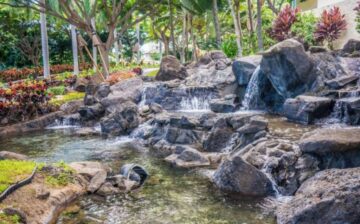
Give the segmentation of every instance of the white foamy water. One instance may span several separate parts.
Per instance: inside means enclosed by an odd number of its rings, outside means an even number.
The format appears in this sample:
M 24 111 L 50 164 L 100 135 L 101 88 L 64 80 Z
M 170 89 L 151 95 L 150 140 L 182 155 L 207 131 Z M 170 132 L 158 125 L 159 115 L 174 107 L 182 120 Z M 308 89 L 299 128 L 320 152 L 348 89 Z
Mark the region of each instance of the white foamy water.
M 180 111 L 189 112 L 206 112 L 210 111 L 210 99 L 209 99 L 206 97 L 186 97 L 188 98 L 183 98 L 180 103 Z

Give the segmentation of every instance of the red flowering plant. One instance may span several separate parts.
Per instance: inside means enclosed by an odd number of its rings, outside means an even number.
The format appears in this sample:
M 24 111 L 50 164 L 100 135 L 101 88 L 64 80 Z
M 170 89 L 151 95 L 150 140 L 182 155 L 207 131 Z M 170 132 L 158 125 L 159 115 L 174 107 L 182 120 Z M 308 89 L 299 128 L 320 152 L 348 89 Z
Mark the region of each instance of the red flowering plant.
M 51 107 L 48 103 L 50 97 L 46 91 L 48 87 L 45 82 L 41 81 L 19 81 L 21 82 L 12 83 L 10 82 L 6 88 L 0 88 L 0 118 L 1 124 L 16 123 L 14 122 L 24 121 L 43 114 L 47 113 L 51 111 Z
M 333 49 L 333 42 L 339 38 L 341 34 L 342 31 L 346 30 L 347 23 L 345 19 L 345 15 L 341 13 L 340 8 L 335 6 L 329 10 L 325 10 L 323 11 L 319 21 L 316 26 L 316 29 L 314 34 L 316 42 L 322 43 L 325 41 L 327 42 L 330 49 Z
M 278 41 L 282 41 L 293 37 L 291 30 L 292 25 L 297 21 L 297 16 L 300 11 L 300 9 L 296 8 L 297 9 L 292 9 L 290 5 L 286 5 L 279 13 L 276 18 L 270 31 L 270 36 L 274 39 Z

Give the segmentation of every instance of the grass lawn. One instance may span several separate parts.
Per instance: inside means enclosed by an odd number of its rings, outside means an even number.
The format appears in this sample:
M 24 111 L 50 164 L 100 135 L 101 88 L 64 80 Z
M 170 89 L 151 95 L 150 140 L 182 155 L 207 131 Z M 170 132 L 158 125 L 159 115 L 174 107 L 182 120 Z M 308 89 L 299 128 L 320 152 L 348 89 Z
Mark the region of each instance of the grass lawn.
M 146 75 L 146 76 L 151 77 L 155 77 L 159 70 L 159 69 L 152 71 L 147 74 Z
M 82 99 L 84 98 L 85 94 L 86 93 L 78 92 L 71 92 L 65 95 L 63 95 L 57 96 L 55 97 L 50 100 L 50 104 L 54 105 L 55 106 L 60 106 L 65 103 L 71 101 Z
M 25 161 L 5 160 L 0 160 L 0 194 L 4 191 L 11 185 L 28 177 L 32 172 L 36 165 L 36 163 L 31 161 Z

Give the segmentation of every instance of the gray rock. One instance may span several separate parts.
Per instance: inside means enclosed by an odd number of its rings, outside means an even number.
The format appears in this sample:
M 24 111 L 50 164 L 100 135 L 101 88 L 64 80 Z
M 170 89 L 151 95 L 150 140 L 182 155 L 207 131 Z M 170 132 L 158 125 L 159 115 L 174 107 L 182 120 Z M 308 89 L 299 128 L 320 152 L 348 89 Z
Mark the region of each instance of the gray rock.
M 118 106 L 118 107 L 114 112 L 107 116 L 101 119 L 100 126 L 101 124 L 101 131 L 106 134 L 115 135 L 119 135 L 128 134 L 137 127 L 138 127 L 139 123 L 139 115 L 137 105 L 129 101 L 127 101 Z
M 312 59 L 306 53 L 302 44 L 293 39 L 288 39 L 273 46 L 263 54 L 263 58 L 261 62 L 261 70 L 271 82 L 274 89 L 284 98 L 292 98 L 307 91 L 315 80 L 315 76 L 311 74 L 314 65 Z
M 8 151 L 0 151 L 0 160 L 28 160 L 29 158 L 25 155 L 21 154 Z
M 78 113 L 80 114 L 81 118 L 82 119 L 86 121 L 91 120 L 95 120 L 101 118 L 104 114 L 105 112 L 105 108 L 100 104 L 98 103 L 91 106 L 84 106 L 79 108 Z
M 214 183 L 222 190 L 228 192 L 234 193 L 238 193 L 242 195 L 251 196 L 262 197 L 275 194 L 271 182 L 266 175 L 257 169 L 253 166 L 247 163 L 239 156 L 233 156 L 233 157 L 226 159 L 221 164 L 218 168 L 213 177 Z
M 97 99 L 101 99 L 107 97 L 110 93 L 111 92 L 110 85 L 109 83 L 101 83 L 97 88 L 95 95 L 95 96 Z
M 318 46 L 311 46 L 309 49 L 310 53 L 321 53 L 328 52 L 328 49 L 326 47 Z
M 232 69 L 237 81 L 237 83 L 241 86 L 246 85 L 250 82 L 251 77 L 255 70 L 258 65 L 259 67 L 262 57 L 263 56 L 258 55 L 255 55 L 251 56 L 244 57 L 237 59 L 233 62 Z
M 105 170 L 99 170 L 92 178 L 90 181 L 89 186 L 88 184 L 87 190 L 88 192 L 93 193 L 99 189 L 105 182 L 106 181 L 107 173 Z
M 325 82 L 327 86 L 328 86 L 332 89 L 339 89 L 349 84 L 354 83 L 359 79 L 359 77 L 354 75 L 349 75 L 347 76 L 341 76 L 341 77 L 330 80 L 329 80 Z
M 193 144 L 199 141 L 199 137 L 195 131 L 193 130 L 178 128 L 174 128 L 170 127 L 172 128 L 168 128 L 166 132 L 165 139 L 166 140 L 170 143 L 175 144 Z
M 84 105 L 88 106 L 95 105 L 93 104 L 97 103 L 97 101 L 93 95 L 87 94 L 86 94 L 84 98 Z
M 222 99 L 214 99 L 210 101 L 210 108 L 213 112 L 218 113 L 229 113 L 234 111 L 236 107 L 236 106 L 233 99 L 228 100 Z
M 66 114 L 72 114 L 77 112 L 80 107 L 84 106 L 84 104 L 83 100 L 77 100 L 75 101 L 71 101 L 64 104 L 60 106 L 60 110 L 64 112 Z
M 156 103 L 150 103 L 149 106 L 150 109 L 153 113 L 158 114 L 156 113 L 161 113 L 163 110 L 163 108 L 161 107 L 162 106 Z
M 344 46 L 342 50 L 345 53 L 349 53 L 349 54 L 353 53 L 357 51 L 360 51 L 360 42 L 359 40 L 351 39 L 350 39 Z
M 350 97 L 348 98 L 344 98 L 337 101 L 334 108 L 335 112 L 335 116 L 343 122 L 352 125 L 359 125 L 360 123 L 360 97 Z
M 190 168 L 207 166 L 211 165 L 209 159 L 196 150 L 190 147 L 186 147 L 185 151 L 184 149 L 180 154 L 173 154 L 165 158 L 165 161 L 169 162 L 173 165 L 177 167 L 186 168 Z
M 116 194 L 120 192 L 120 189 L 116 187 L 115 187 L 109 182 L 105 182 L 105 183 L 101 185 L 101 186 L 96 192 L 96 194 L 103 196 L 107 196 Z
M 161 81 L 167 81 L 177 79 L 183 80 L 184 79 L 188 76 L 186 69 L 177 59 L 176 57 L 172 56 L 166 56 L 164 57 L 163 57 L 160 65 L 160 69 L 158 73 L 155 78 L 156 80 Z
M 90 81 L 88 79 L 84 78 L 78 78 L 77 77 L 76 82 L 74 85 L 74 90 L 78 91 L 79 92 L 85 92 L 88 85 L 89 85 Z
M 299 96 L 294 99 L 287 99 L 284 104 L 283 108 L 283 112 L 286 117 L 291 120 L 296 121 L 307 124 L 313 123 L 315 119 L 322 118 L 327 116 L 331 113 L 334 103 L 332 99 L 323 97 L 305 96 Z
M 360 168 L 354 168 L 352 169 L 336 169 L 326 170 L 318 173 L 301 185 L 295 195 L 290 201 L 280 204 L 277 210 L 277 223 L 284 224 L 294 224 L 292 223 L 302 224 L 315 223 L 313 224 L 334 223 L 360 223 Z

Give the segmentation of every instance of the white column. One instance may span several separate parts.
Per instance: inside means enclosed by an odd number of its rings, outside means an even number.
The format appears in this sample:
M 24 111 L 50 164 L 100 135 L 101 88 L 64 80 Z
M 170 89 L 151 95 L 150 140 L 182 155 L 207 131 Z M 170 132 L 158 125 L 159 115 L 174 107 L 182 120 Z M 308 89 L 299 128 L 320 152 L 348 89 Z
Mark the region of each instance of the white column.
M 73 70 L 74 75 L 78 75 L 79 74 L 79 70 L 78 53 L 78 49 L 77 38 L 76 29 L 74 25 L 71 25 L 71 32 L 72 42 L 73 60 L 73 64 L 74 72 Z
M 141 53 L 140 48 L 141 50 L 141 45 L 140 41 L 141 43 L 140 36 L 140 23 L 137 23 L 137 36 L 138 46 L 139 48 L 137 54 L 138 54 L 137 56 L 137 60 L 139 64 L 141 60 Z
M 44 78 L 49 78 L 50 76 L 49 54 L 48 43 L 47 29 L 46 18 L 46 14 L 42 12 L 41 14 L 40 12 L 40 17 L 41 35 L 42 53 L 43 62 Z M 45 4 L 45 0 L 42 0 L 42 3 Z

